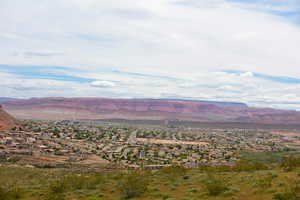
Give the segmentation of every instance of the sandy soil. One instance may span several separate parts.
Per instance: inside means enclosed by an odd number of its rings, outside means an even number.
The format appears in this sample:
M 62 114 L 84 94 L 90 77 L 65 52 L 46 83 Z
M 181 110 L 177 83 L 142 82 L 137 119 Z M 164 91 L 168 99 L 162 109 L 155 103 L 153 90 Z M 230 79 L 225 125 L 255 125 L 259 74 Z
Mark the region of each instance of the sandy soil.
M 271 134 L 275 135 L 288 136 L 292 137 L 293 136 L 300 136 L 300 133 L 294 132 L 271 132 Z
M 103 159 L 96 155 L 91 155 L 87 157 L 88 158 L 80 162 L 80 164 L 88 165 L 97 164 L 101 165 L 105 165 L 109 164 L 109 161 Z

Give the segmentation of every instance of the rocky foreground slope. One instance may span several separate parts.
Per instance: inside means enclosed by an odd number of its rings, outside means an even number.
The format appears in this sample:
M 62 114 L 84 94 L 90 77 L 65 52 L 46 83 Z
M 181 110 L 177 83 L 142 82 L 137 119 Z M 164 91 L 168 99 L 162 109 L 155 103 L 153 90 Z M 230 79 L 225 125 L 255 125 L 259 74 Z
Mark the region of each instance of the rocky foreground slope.
M 123 119 L 135 120 L 137 119 L 150 120 L 155 120 L 174 119 L 192 121 L 219 122 L 235 122 L 252 123 L 283 124 L 300 124 L 300 112 L 283 110 L 278 110 L 267 108 L 253 108 L 241 103 L 212 102 L 206 101 L 170 100 L 136 99 L 119 99 L 97 98 L 34 98 L 8 101 L 3 101 L 2 103 L 8 111 L 18 118 L 35 119 Z
M 6 130 L 16 127 L 20 127 L 20 125 L 16 119 L 15 119 L 5 111 L 3 109 L 1 105 L 0 106 L 0 131 Z

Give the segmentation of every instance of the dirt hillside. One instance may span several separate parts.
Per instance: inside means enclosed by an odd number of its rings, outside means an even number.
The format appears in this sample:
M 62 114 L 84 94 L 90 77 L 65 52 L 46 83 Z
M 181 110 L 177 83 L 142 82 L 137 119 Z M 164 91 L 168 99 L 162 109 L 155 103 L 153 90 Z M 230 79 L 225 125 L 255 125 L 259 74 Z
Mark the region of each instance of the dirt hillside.
M 11 129 L 12 128 L 16 127 L 20 127 L 20 126 L 19 122 L 5 111 L 3 109 L 1 105 L 0 106 L 0 131 L 3 130 Z

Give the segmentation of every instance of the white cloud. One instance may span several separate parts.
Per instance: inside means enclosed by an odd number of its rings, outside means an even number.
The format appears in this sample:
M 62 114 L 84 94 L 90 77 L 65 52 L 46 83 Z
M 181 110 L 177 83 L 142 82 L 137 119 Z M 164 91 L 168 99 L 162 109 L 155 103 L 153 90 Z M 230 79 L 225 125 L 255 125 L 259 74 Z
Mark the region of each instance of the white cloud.
M 32 0 L 21 1 L 13 0 L 1 0 L 0 5 L 0 62 L 8 65 L 69 66 L 81 70 L 80 72 L 69 72 L 69 74 L 95 79 L 97 81 L 82 84 L 70 82 L 23 79 L 19 77 L 6 78 L 1 74 L 1 96 L 31 96 L 37 95 L 37 89 L 40 96 L 97 96 L 101 89 L 101 96 L 144 97 L 161 97 L 165 95 L 173 95 L 214 100 L 242 101 L 254 105 L 266 105 L 260 102 L 300 101 L 299 87 L 254 78 L 253 73 L 261 73 L 277 76 L 288 76 L 300 78 L 300 36 L 300 27 L 282 16 L 276 16 L 264 11 L 277 10 L 281 11 L 298 9 L 297 1 L 289 0 L 287 5 L 274 0 L 262 1 L 267 3 L 246 4 L 234 3 L 223 0 L 199 0 L 195 1 L 163 0 L 152 1 L 144 0 L 135 1 L 127 0 L 102 1 L 96 0 L 42 0 L 38 1 Z M 111 72 L 115 70 L 147 74 L 156 76 L 136 76 Z M 238 75 L 219 72 L 228 69 L 246 72 Z M 20 87 L 36 89 L 24 92 L 14 89 Z M 169 80 L 157 77 L 162 75 L 174 78 Z M 283 96 L 287 91 L 293 98 Z
M 269 11 L 288 12 L 293 12 L 298 11 L 299 7 L 300 9 L 300 4 L 299 0 L 262 0 L 264 1 L 259 0 L 255 0 L 253 1 L 236 1 L 235 5 L 239 6 L 243 8 L 253 9 L 258 10 L 265 11 Z
M 251 72 L 244 72 L 246 73 L 241 73 L 240 76 L 245 77 L 253 77 L 253 73 Z
M 114 87 L 115 85 L 115 83 L 108 81 L 94 81 L 89 84 L 94 87 L 107 88 Z
M 283 18 L 237 7 L 230 3 L 220 0 L 209 2 L 202 0 L 197 1 L 197 6 L 186 6 L 173 4 L 178 1 L 162 0 L 151 2 L 144 0 L 137 2 L 126 0 L 109 2 L 94 0 L 85 1 L 69 0 L 38 1 L 30 0 L 23 2 L 12 0 L 3 0 L 0 17 L 0 29 L 2 34 L 21 39 L 1 39 L 2 49 L 0 54 L 2 62 L 16 64 L 31 64 L 64 65 L 82 67 L 90 66 L 96 69 L 108 66 L 127 71 L 134 71 L 152 73 L 174 74 L 178 75 L 182 72 L 192 71 L 198 73 L 202 70 L 221 69 L 229 67 L 233 65 L 246 71 L 291 75 L 300 74 L 296 67 L 300 61 L 298 54 L 300 41 L 300 29 Z M 56 52 L 61 52 L 66 55 L 55 58 L 30 58 L 13 56 L 14 51 L 33 52 L 45 51 Z M 120 9 L 125 10 L 129 13 L 125 17 Z M 135 13 L 146 13 L 139 16 Z
M 127 98 L 187 98 L 207 100 L 230 101 L 245 102 L 252 106 L 268 107 L 294 109 L 300 109 L 300 93 L 300 85 L 291 85 L 260 79 L 253 76 L 241 76 L 238 74 L 233 74 L 222 72 L 211 72 L 199 75 L 197 79 L 191 79 L 175 80 L 163 78 L 148 79 L 147 76 L 139 78 L 133 75 L 124 74 L 120 74 L 114 78 L 110 73 L 101 75 L 103 79 L 89 83 L 79 83 L 68 81 L 60 81 L 37 79 L 28 79 L 5 73 L 0 73 L 1 81 L 0 88 L 1 96 L 16 97 L 43 97 L 54 96 L 77 97 L 92 97 L 99 96 L 104 97 Z M 90 77 L 89 74 L 81 73 L 82 77 Z M 285 93 L 281 93 L 284 89 Z

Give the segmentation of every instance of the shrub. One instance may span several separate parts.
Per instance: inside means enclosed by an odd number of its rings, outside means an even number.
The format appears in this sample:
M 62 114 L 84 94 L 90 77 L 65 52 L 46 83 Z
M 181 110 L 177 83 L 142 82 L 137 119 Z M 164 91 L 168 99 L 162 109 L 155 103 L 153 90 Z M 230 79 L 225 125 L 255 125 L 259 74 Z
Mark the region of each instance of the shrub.
M 216 166 L 200 165 L 198 169 L 202 172 L 212 173 L 217 172 L 241 172 L 245 171 L 246 172 L 250 172 L 262 170 L 266 170 L 271 169 L 267 165 L 261 162 L 256 161 L 240 160 L 241 161 L 237 161 L 234 166 L 230 166 L 222 165 Z
M 0 200 L 17 200 L 22 198 L 24 194 L 24 191 L 22 189 L 15 185 L 8 185 L 4 186 L 1 186 L 0 189 Z
M 99 200 L 103 198 L 103 195 L 101 194 L 95 195 L 97 194 L 92 194 L 94 195 L 90 195 L 87 200 Z
M 153 194 L 151 194 L 152 197 L 161 199 L 165 200 L 172 197 L 171 196 L 171 195 L 167 193 L 157 192 Z
M 189 192 L 193 193 L 197 193 L 198 191 L 199 190 L 195 188 L 191 188 L 190 187 Z
M 105 182 L 105 177 L 103 175 L 99 174 L 94 174 L 94 175 L 88 178 L 86 184 L 85 184 L 87 189 L 95 189 L 96 186 L 100 184 Z
M 45 198 L 45 200 L 65 200 L 66 197 L 65 196 L 63 193 L 56 193 L 58 194 L 54 193 L 48 193 Z
M 151 186 L 153 187 L 148 187 L 149 191 L 154 192 L 159 192 L 160 190 L 161 189 L 157 186 Z
M 118 187 L 123 197 L 123 198 L 127 199 L 129 198 L 138 197 L 142 195 L 147 191 L 148 183 L 149 181 L 147 176 L 145 173 L 138 171 L 133 171 L 124 175 L 122 179 L 120 181 Z
M 0 187 L 0 200 L 4 200 L 6 197 L 6 191 L 2 188 L 4 187 Z
M 207 180 L 204 181 L 205 187 L 207 190 L 209 195 L 216 196 L 228 190 L 228 187 L 224 179 L 220 178 L 217 178 L 209 174 Z
M 277 183 L 277 186 L 282 187 L 286 185 L 286 183 L 281 181 Z
M 260 188 L 261 189 L 266 189 L 271 187 L 272 186 L 272 182 L 275 177 L 271 174 L 266 174 L 268 175 L 261 176 L 259 180 L 256 181 L 258 182 L 254 185 Z
M 283 159 L 281 162 L 280 166 L 283 170 L 287 171 L 291 171 L 296 168 L 299 167 L 300 167 L 300 158 L 293 156 L 289 156 L 284 158 Z
M 49 189 L 51 192 L 56 193 L 64 193 L 66 191 L 67 187 L 65 182 L 63 181 L 57 180 L 59 181 L 56 181 L 50 184 Z
M 61 193 L 65 191 L 79 190 L 84 189 L 95 189 L 97 185 L 98 185 L 104 181 L 104 179 L 102 175 L 97 174 L 93 174 L 93 175 L 86 176 L 78 175 L 67 175 L 56 181 L 51 183 L 49 187 L 49 190 L 55 193 Z
M 293 194 L 289 192 L 284 192 L 286 193 L 277 193 L 273 196 L 273 200 L 296 200 Z
M 65 189 L 79 190 L 85 187 L 86 186 L 87 178 L 83 176 L 74 175 L 68 176 L 64 177 L 62 180 L 62 184 L 65 185 Z
M 49 184 L 48 192 L 46 194 L 45 199 L 48 200 L 65 200 L 65 194 L 67 187 L 65 182 L 61 180 L 58 180 L 53 182 Z
M 161 169 L 160 172 L 163 176 L 167 177 L 168 180 L 174 181 L 179 178 L 182 177 L 182 178 L 186 175 L 187 171 L 187 169 L 182 166 L 178 165 L 172 165 L 174 166 L 166 167 Z
M 234 166 L 233 167 L 233 171 L 239 171 L 237 172 L 246 171 L 251 171 L 249 172 L 263 170 L 268 170 L 269 168 L 268 166 L 262 163 L 257 161 L 252 161 L 254 162 L 243 160 L 239 160 L 241 161 L 236 162 Z
M 228 195 L 229 196 L 234 194 L 235 193 L 239 192 L 241 190 L 239 189 L 241 188 L 237 187 L 230 186 L 230 188 L 229 186 L 225 192 L 224 190 L 224 195 Z
M 300 186 L 298 181 L 291 183 L 294 184 L 290 187 L 286 188 L 285 192 L 277 193 L 273 196 L 273 200 L 299 200 L 300 198 Z

